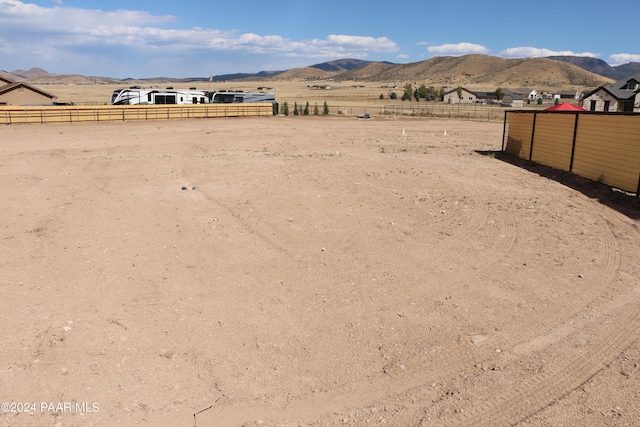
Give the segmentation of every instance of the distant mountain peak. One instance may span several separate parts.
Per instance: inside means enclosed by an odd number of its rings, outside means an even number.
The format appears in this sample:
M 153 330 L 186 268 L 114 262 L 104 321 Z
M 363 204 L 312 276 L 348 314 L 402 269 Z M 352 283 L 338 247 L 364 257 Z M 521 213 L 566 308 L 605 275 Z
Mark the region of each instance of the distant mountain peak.
M 345 58 L 347 59 L 342 59 L 330 61 L 312 65 L 307 68 L 314 68 L 319 69 L 325 71 L 348 71 L 356 69 L 372 63 L 373 61 L 362 60 L 350 58 Z
M 551 56 L 547 58 L 572 64 L 595 74 L 598 74 L 616 80 L 620 80 L 637 73 L 640 72 L 640 63 L 634 62 L 617 66 L 611 66 L 603 60 L 591 57 L 571 56 Z

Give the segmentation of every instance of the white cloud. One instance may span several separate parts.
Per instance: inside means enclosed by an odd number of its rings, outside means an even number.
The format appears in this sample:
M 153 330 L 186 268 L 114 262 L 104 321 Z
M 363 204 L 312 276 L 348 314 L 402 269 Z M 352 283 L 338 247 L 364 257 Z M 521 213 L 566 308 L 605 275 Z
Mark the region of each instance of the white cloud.
M 0 0 L 0 52 L 21 59 L 23 63 L 33 61 L 33 53 L 39 54 L 39 59 L 47 58 L 49 62 L 55 62 L 57 57 L 59 66 L 65 63 L 90 63 L 92 59 L 107 58 L 117 53 L 120 63 L 125 63 L 135 56 L 137 62 L 151 61 L 160 48 L 165 56 L 176 55 L 185 58 L 196 55 L 221 54 L 271 55 L 286 58 L 334 59 L 345 56 L 363 58 L 372 53 L 399 51 L 398 46 L 389 38 L 332 34 L 323 39 L 291 40 L 278 35 L 264 35 L 234 31 L 224 31 L 212 28 L 169 29 L 168 24 L 175 25 L 179 20 L 172 15 L 158 16 L 142 11 L 128 10 L 106 11 L 62 6 L 43 7 L 18 0 Z M 39 61 L 37 66 L 47 66 Z
M 433 54 L 442 55 L 453 55 L 478 54 L 484 54 L 489 53 L 489 49 L 481 45 L 470 43 L 458 43 L 456 44 L 445 44 L 437 46 L 431 46 L 427 47 L 427 51 Z
M 563 51 L 556 51 L 544 48 L 526 47 L 514 47 L 503 50 L 499 54 L 499 56 L 516 58 L 529 57 L 565 56 L 580 56 L 597 58 L 599 54 L 588 52 L 579 53 L 567 50 Z
M 625 64 L 631 62 L 640 62 L 640 54 L 634 54 L 622 53 L 620 54 L 613 54 L 609 56 L 608 61 L 609 65 L 618 65 Z

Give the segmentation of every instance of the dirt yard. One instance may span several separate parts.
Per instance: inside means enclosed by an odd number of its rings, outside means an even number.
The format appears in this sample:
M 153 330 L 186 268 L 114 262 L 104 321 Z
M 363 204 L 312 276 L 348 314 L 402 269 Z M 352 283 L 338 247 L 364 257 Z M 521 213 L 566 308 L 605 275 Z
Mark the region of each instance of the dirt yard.
M 0 128 L 0 301 L 0 389 L 2 426 L 414 426 L 640 426 L 640 234 L 638 218 L 543 174 L 500 159 L 503 123 L 347 117 L 268 117 L 62 125 L 13 125 Z

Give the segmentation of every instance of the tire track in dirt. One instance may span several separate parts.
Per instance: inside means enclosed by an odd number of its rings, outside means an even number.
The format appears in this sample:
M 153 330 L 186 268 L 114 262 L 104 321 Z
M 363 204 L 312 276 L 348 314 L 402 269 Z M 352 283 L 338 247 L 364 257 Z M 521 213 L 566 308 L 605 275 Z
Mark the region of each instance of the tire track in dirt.
M 613 302 L 598 305 L 599 315 L 587 322 L 576 318 L 572 323 L 576 325 L 548 340 L 543 340 L 540 345 L 520 345 L 526 354 L 557 343 L 563 338 L 572 334 L 580 327 L 584 328 L 596 324 L 604 318 L 616 317 L 616 322 L 613 328 L 600 325 L 600 335 L 590 334 L 590 345 L 583 353 L 552 366 L 543 374 L 527 378 L 516 388 L 504 395 L 500 395 L 449 420 L 442 425 L 480 426 L 511 425 L 522 421 L 571 392 L 613 361 L 639 337 L 640 321 L 640 304 L 633 302 L 637 297 L 637 290 L 631 298 L 627 299 L 628 295 L 620 296 Z M 591 303 L 607 286 L 611 285 L 621 263 L 620 249 L 615 239 L 613 231 L 606 225 L 610 220 L 600 215 L 599 227 L 601 231 L 600 236 L 606 238 L 609 247 L 613 246 L 615 250 L 606 252 L 607 258 L 604 270 L 598 279 L 607 282 L 601 286 L 593 286 L 584 301 Z M 639 249 L 637 233 L 632 233 L 636 235 L 633 239 L 634 253 Z M 516 348 L 509 349 L 516 354 L 523 353 Z
M 640 326 L 640 306 L 632 302 L 617 313 L 620 317 L 613 328 L 603 328 L 599 339 L 584 353 L 551 367 L 543 374 L 527 378 L 516 388 L 487 402 L 467 410 L 462 415 L 447 421 L 444 425 L 469 426 L 481 426 L 513 425 L 527 418 L 576 389 L 612 362 L 637 339 Z
M 319 393 L 309 400 L 295 401 L 285 408 L 275 408 L 248 404 L 232 405 L 227 410 L 222 409 L 218 416 L 218 421 L 237 422 L 250 419 L 277 419 L 303 417 L 316 417 L 326 413 L 340 411 L 347 408 L 356 407 L 424 385 L 437 379 L 446 377 L 480 362 L 486 363 L 496 358 L 494 349 L 498 347 L 509 351 L 528 342 L 520 337 L 499 338 L 493 341 L 491 348 L 483 346 L 472 347 L 461 345 L 444 349 L 439 359 L 419 357 L 423 360 L 410 360 L 405 363 L 406 369 L 401 372 L 392 372 L 373 379 L 345 384 L 325 393 Z M 602 291 L 616 274 L 620 260 L 618 256 L 615 239 L 610 230 L 599 220 L 597 238 L 604 240 L 604 268 L 586 283 L 587 292 L 581 293 L 581 301 L 590 301 Z M 516 241 L 517 231 L 513 217 L 503 210 L 497 210 L 498 233 L 494 239 L 494 250 L 488 251 L 493 255 L 485 268 L 507 253 Z M 438 252 L 445 253 L 463 241 L 463 237 L 478 231 L 489 220 L 489 211 L 484 200 L 474 199 L 481 209 L 475 209 L 470 221 L 450 234 L 451 238 L 441 241 Z M 551 330 L 571 316 L 565 314 L 551 320 L 545 312 L 529 325 L 523 338 L 529 339 L 539 333 L 538 327 L 542 325 L 542 318 L 546 319 L 546 331 Z M 549 396 L 549 388 L 543 388 L 539 396 Z M 584 304 L 573 304 L 577 311 L 582 308 Z M 474 189 L 470 186 L 465 189 L 471 194 Z M 457 173 L 450 165 L 449 173 Z M 238 419 L 237 413 L 244 414 Z M 245 221 L 238 216 L 239 221 Z

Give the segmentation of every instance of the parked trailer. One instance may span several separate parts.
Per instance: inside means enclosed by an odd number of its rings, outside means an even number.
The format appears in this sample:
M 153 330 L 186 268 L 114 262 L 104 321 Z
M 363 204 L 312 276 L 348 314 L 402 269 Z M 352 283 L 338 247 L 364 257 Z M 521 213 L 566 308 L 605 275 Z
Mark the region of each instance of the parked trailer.
M 153 89 L 147 90 L 135 87 L 127 89 L 118 89 L 113 91 L 111 99 L 111 104 L 116 105 L 146 105 L 173 104 L 236 103 L 245 103 L 266 102 L 276 104 L 274 93 L 233 91 L 217 91 L 213 92 L 196 90 L 182 90 L 169 88 L 161 90 L 159 89 Z
M 209 103 L 244 103 L 267 102 L 275 104 L 275 95 L 272 93 L 257 92 L 257 93 L 237 91 L 218 91 L 209 93 Z
M 207 91 L 193 90 L 153 89 L 149 90 L 134 88 L 128 89 L 118 89 L 113 91 L 111 99 L 111 104 L 116 105 L 151 105 L 174 104 L 200 104 L 209 103 L 209 94 Z

